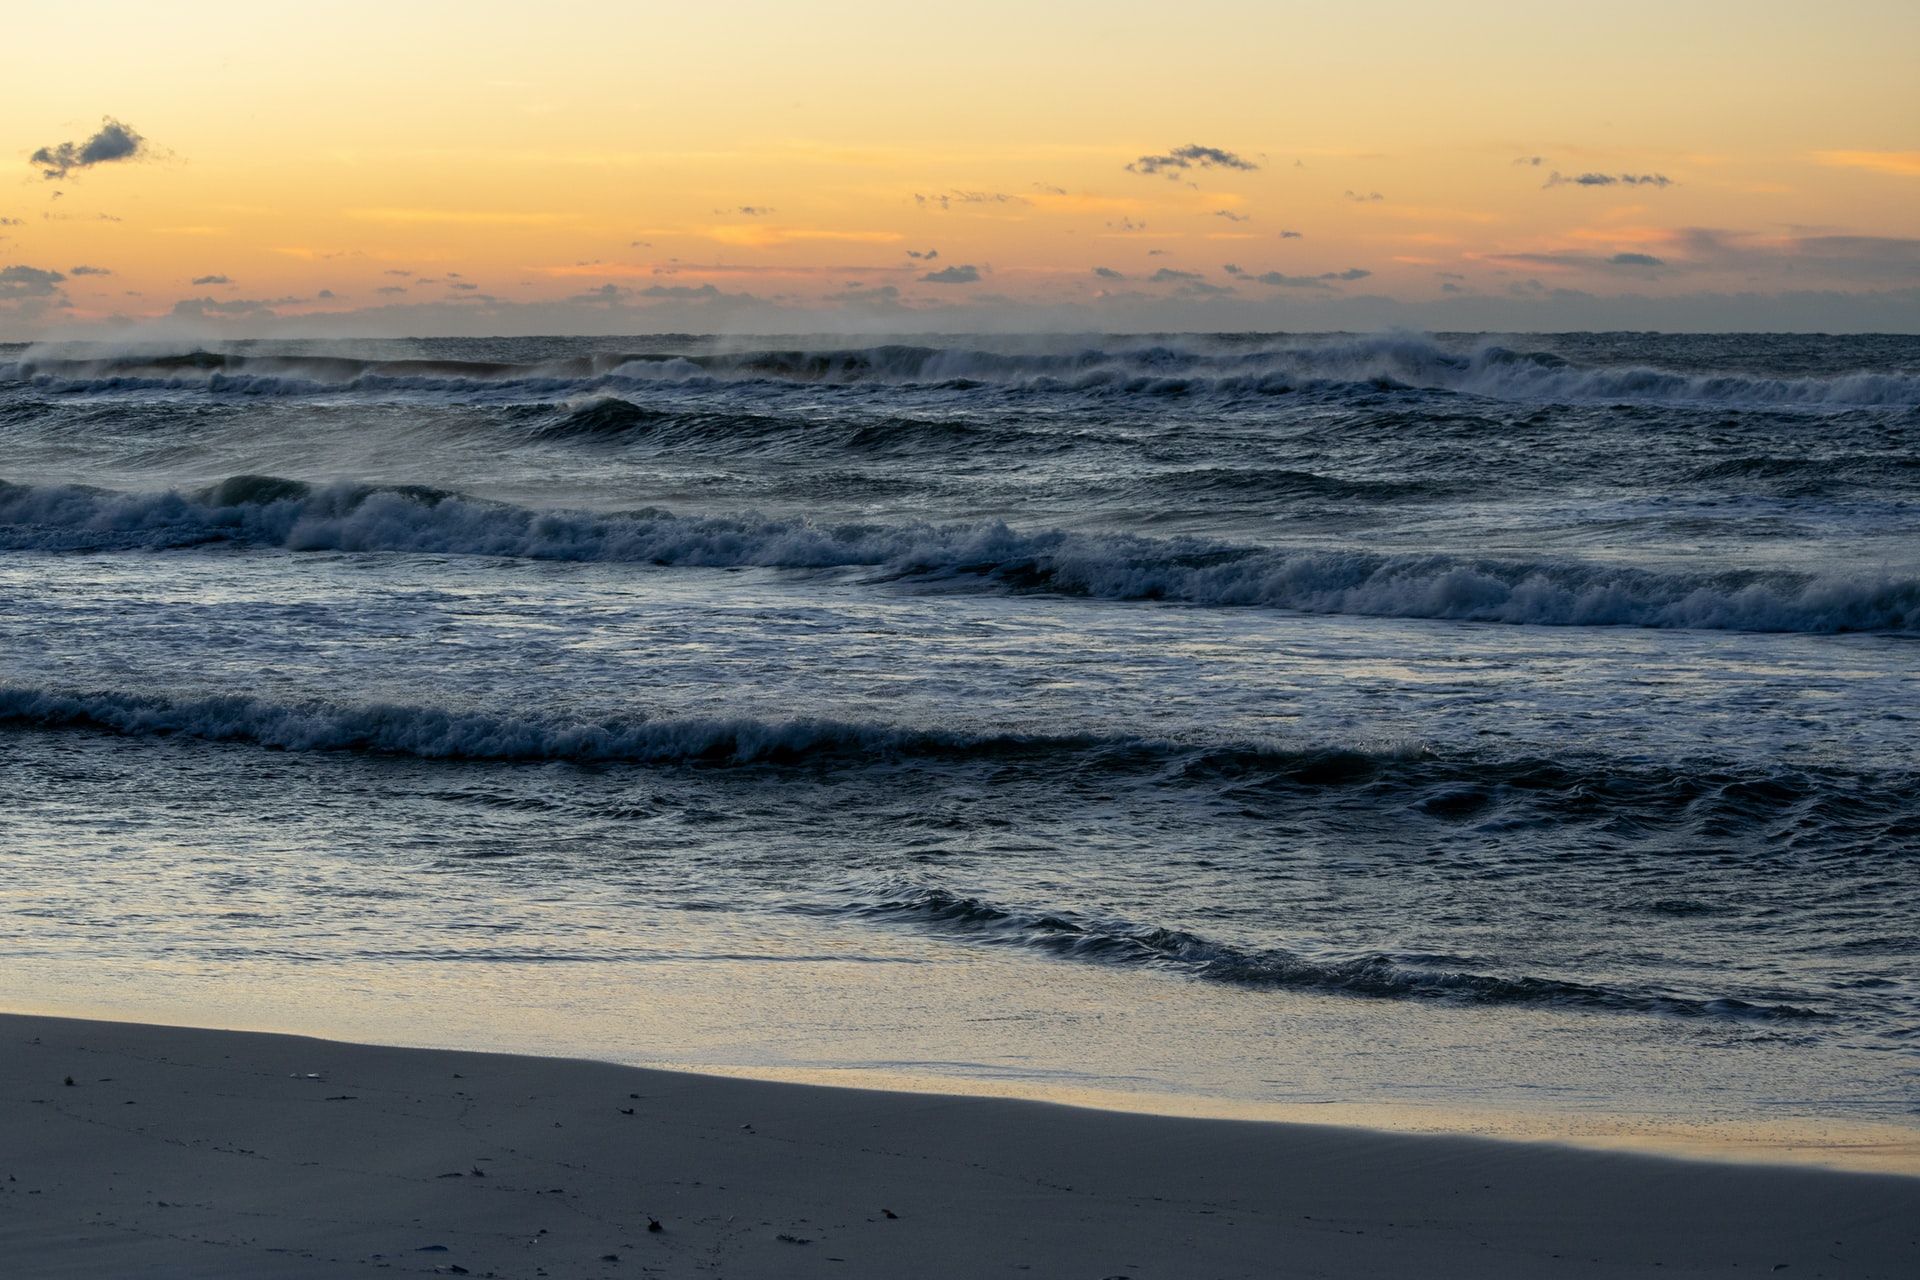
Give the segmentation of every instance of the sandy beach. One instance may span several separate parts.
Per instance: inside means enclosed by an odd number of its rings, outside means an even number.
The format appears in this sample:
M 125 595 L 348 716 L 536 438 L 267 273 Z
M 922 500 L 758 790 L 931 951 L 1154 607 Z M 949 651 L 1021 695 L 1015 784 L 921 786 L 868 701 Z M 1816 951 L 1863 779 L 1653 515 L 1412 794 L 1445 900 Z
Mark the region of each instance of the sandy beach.
M 1909 1276 L 1920 1266 L 1920 1179 L 1674 1160 L 1522 1143 L 1113 1113 L 1036 1103 L 835 1089 L 642 1070 L 588 1062 L 352 1045 L 305 1038 L 21 1016 L 0 1017 L 0 1256 L 17 1276 L 336 1276 L 370 1271 L 487 1276 L 969 1277 L 1574 1276 L 1674 1275 Z

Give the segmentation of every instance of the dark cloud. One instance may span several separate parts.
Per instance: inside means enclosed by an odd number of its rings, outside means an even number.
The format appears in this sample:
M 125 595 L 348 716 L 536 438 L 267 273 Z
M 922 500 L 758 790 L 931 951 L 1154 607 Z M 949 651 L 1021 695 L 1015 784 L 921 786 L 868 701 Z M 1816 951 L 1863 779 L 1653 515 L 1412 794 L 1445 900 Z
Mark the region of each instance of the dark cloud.
M 1149 278 L 1149 283 L 1184 283 L 1200 281 L 1203 277 L 1200 273 L 1163 267 L 1152 274 Z
M 978 282 L 982 277 L 980 272 L 974 265 L 962 264 L 927 273 L 920 277 L 921 282 L 941 284 L 970 284 Z
M 1303 238 L 1303 233 L 1296 230 L 1284 229 L 1279 233 L 1278 238 L 1283 239 L 1296 239 Z
M 1105 266 L 1097 266 L 1092 269 L 1092 274 L 1103 279 L 1118 281 L 1126 279 L 1124 273 Z
M 65 142 L 37 149 L 29 158 L 29 163 L 40 169 L 43 177 L 49 180 L 66 180 L 76 170 L 89 168 L 100 164 L 132 159 L 150 150 L 144 138 L 130 126 L 109 117 L 103 119 L 102 128 L 82 143 Z
M 640 297 L 685 300 L 716 300 L 728 296 L 710 282 L 696 286 L 670 285 L 651 285 L 636 292 Z
M 315 297 L 322 300 L 331 300 L 337 297 L 334 291 L 330 289 L 320 289 Z
M 900 290 L 894 285 L 885 285 L 873 288 L 862 287 L 856 283 L 841 293 L 829 295 L 823 300 L 836 303 L 888 307 L 894 307 L 900 305 Z
M 1458 284 L 1450 282 L 1444 282 L 1439 286 L 1442 293 L 1458 294 L 1466 291 Z
M 406 278 L 410 277 L 414 274 L 411 270 L 395 269 L 386 269 L 382 273 L 387 276 Z
M 1517 166 L 1540 167 L 1545 163 L 1545 158 L 1538 155 L 1517 157 L 1512 163 Z
M 21 265 L 0 268 L 0 301 L 53 298 L 60 294 L 59 286 L 66 278 L 63 273 Z
M 1351 201 L 1362 203 L 1383 201 L 1384 197 L 1381 193 L 1374 191 L 1362 193 L 1349 189 L 1344 192 L 1345 198 Z
M 930 261 L 936 260 L 939 256 L 938 249 L 930 249 L 924 252 L 911 250 L 906 251 L 908 257 L 915 260 Z
M 1065 188 L 1049 184 L 1035 182 L 1031 184 L 1034 189 L 1046 194 L 1061 196 L 1069 194 Z
M 1567 176 L 1554 171 L 1543 185 L 1543 189 L 1569 185 L 1588 187 L 1599 187 L 1616 185 L 1666 187 L 1674 184 L 1672 179 L 1663 174 L 1612 174 L 1593 172 Z
M 634 248 L 649 248 L 653 247 L 652 242 L 639 240 L 630 241 L 629 247 Z
M 0 217 L 0 226 L 19 226 L 24 225 L 23 219 L 8 217 Z
M 1118 223 L 1110 221 L 1104 224 L 1109 230 L 1127 234 L 1140 232 L 1147 229 L 1147 224 L 1143 222 L 1136 222 L 1126 215 Z
M 105 268 L 87 265 L 79 265 L 70 268 L 68 274 L 75 277 L 92 276 L 109 276 L 114 274 L 112 270 Z
M 1213 211 L 1211 216 L 1237 223 L 1251 221 L 1250 216 L 1238 213 L 1231 210 L 1222 209 Z
M 757 218 L 768 216 L 777 211 L 773 208 L 766 206 L 744 205 L 737 207 L 732 211 L 740 215 Z
M 194 286 L 223 285 L 229 285 L 234 282 L 227 276 L 223 274 L 211 274 L 193 278 L 189 283 Z
M 1487 260 L 1505 265 L 1524 267 L 1556 267 L 1588 270 L 1633 269 L 1660 268 L 1668 265 L 1663 259 L 1649 254 L 1637 252 L 1621 252 L 1610 256 L 1564 251 L 1489 255 Z
M 171 311 L 175 317 L 197 320 L 232 319 L 263 320 L 277 317 L 276 307 L 301 304 L 307 300 L 297 297 L 285 297 L 274 299 L 240 299 L 218 300 L 208 297 L 177 301 Z
M 1158 256 L 1167 256 L 1169 251 L 1159 248 L 1154 248 L 1147 251 L 1147 256 L 1151 257 Z
M 1359 268 L 1350 268 L 1339 272 L 1326 272 L 1315 275 L 1292 275 L 1271 271 L 1252 278 L 1256 282 L 1270 286 L 1292 288 L 1327 289 L 1335 282 L 1351 282 L 1371 276 L 1371 271 Z
M 479 286 L 470 282 L 462 281 L 449 281 L 449 287 L 455 290 L 466 291 L 477 291 Z
M 1237 264 L 1229 263 L 1223 265 L 1224 272 L 1230 276 L 1239 277 L 1246 275 L 1244 269 Z
M 1127 171 L 1147 175 L 1165 174 L 1170 178 L 1178 177 L 1180 172 L 1192 169 L 1225 169 L 1247 171 L 1257 170 L 1260 166 L 1228 150 L 1194 144 L 1188 144 L 1157 155 L 1144 155 L 1125 166 Z
M 917 207 L 936 207 L 946 212 L 954 205 L 988 205 L 1027 204 L 1032 203 L 1024 197 L 1005 193 L 968 190 L 953 190 L 945 193 L 935 194 L 915 194 L 913 198 Z
M 406 293 L 408 291 L 406 286 L 396 286 L 391 285 L 379 287 L 376 292 L 383 295 L 397 295 Z

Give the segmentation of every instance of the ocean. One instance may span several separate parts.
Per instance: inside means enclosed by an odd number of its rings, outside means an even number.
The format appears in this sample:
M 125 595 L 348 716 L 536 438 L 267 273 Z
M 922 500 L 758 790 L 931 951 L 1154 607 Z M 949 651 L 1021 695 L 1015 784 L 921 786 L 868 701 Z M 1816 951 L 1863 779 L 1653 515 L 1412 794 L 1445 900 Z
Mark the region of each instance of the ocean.
M 531 339 L 0 347 L 0 960 L 13 1006 L 837 1080 L 1141 1101 L 1150 1107 L 1291 1106 L 1655 1121 L 1920 1126 L 1920 338 L 1732 335 L 1239 335 L 1075 338 Z

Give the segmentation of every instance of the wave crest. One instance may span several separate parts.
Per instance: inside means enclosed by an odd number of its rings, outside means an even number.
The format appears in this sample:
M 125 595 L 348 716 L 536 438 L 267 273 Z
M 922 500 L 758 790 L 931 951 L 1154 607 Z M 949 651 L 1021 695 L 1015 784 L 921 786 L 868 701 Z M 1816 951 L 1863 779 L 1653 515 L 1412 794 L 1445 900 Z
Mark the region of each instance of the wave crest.
M 1429 1000 L 1472 1005 L 1526 1005 L 1765 1021 L 1821 1019 L 1827 1014 L 1795 1005 L 1755 1003 L 1732 997 L 1698 997 L 1530 976 L 1511 976 L 1437 966 L 1450 957 L 1404 957 L 1375 953 L 1316 958 L 1277 948 L 1241 948 L 1186 931 L 1067 911 L 1046 911 L 1009 907 L 935 887 L 891 886 L 871 898 L 828 910 L 862 919 L 899 923 L 977 943 L 1015 947 L 1082 962 L 1166 970 L 1210 982 L 1255 989 L 1298 990 L 1389 999 Z
M 1620 626 L 1818 633 L 1920 630 L 1920 580 L 1745 571 L 1702 574 L 1564 561 L 1275 548 L 1054 530 L 1020 532 L 998 522 L 948 525 L 829 524 L 752 516 L 683 516 L 657 510 L 611 513 L 526 508 L 478 500 L 426 486 L 310 485 L 271 476 L 239 476 L 194 493 L 125 493 L 80 486 L 27 486 L 0 482 L 0 548 L 63 551 L 172 548 L 217 543 L 307 551 L 408 552 L 680 566 L 866 570 L 880 579 L 935 585 L 965 583 L 1111 600 L 1162 600 L 1202 606 L 1271 607 L 1304 612 L 1543 625 Z

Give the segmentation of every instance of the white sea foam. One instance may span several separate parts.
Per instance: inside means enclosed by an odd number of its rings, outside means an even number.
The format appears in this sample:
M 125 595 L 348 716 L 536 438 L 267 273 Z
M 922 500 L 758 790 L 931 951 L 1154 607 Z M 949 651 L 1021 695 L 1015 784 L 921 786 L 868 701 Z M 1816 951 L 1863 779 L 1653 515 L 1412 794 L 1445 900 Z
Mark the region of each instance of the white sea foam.
M 832 524 L 751 516 L 683 516 L 657 510 L 623 513 L 533 509 L 477 500 L 423 487 L 313 486 L 269 477 L 241 476 L 199 492 L 126 493 L 75 486 L 0 485 L 0 547 L 57 551 L 157 549 L 216 543 L 306 551 L 429 553 L 710 568 L 842 569 L 925 583 L 981 582 L 1005 589 L 1123 600 L 1165 600 L 1205 606 L 1256 606 L 1308 612 L 1525 624 L 1820 632 L 1920 630 L 1920 580 L 1737 571 L 1695 574 L 1567 560 L 1533 560 L 1244 546 L 1185 539 L 1018 530 L 999 522 L 941 525 Z

